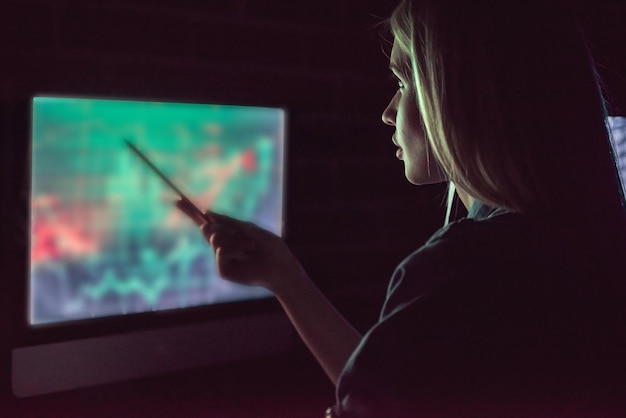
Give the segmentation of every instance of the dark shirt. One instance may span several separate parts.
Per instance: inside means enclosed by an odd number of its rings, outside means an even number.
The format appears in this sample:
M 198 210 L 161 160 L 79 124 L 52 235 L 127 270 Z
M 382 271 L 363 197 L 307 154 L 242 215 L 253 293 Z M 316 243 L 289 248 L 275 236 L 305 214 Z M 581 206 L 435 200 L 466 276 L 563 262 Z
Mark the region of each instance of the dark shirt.
M 623 280 L 626 275 L 606 267 L 611 262 L 574 228 L 497 209 L 476 203 L 466 218 L 448 225 L 433 235 L 426 244 L 406 258 L 393 274 L 379 321 L 366 334 L 346 365 L 337 388 L 337 410 L 340 416 L 416 416 L 432 405 L 466 405 L 477 400 L 519 402 L 602 395 L 622 391 L 626 371 L 621 353 L 625 352 Z

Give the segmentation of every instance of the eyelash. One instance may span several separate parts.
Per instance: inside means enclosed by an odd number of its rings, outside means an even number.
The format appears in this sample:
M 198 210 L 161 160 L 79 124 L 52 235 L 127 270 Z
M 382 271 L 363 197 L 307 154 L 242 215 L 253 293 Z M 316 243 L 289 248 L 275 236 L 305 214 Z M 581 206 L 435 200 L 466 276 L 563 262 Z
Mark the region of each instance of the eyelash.
M 403 89 L 405 87 L 404 83 L 394 74 L 392 72 L 389 76 L 389 79 L 395 83 L 399 89 Z

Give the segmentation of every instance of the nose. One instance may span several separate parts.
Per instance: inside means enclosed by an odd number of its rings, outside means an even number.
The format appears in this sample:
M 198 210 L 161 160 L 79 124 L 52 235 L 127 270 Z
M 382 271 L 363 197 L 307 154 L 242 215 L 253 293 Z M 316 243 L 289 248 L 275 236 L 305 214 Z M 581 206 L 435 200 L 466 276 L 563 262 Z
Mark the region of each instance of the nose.
M 395 123 L 397 111 L 397 103 L 396 105 L 398 93 L 396 93 L 389 103 L 385 109 L 382 114 L 382 121 L 387 125 L 391 126 L 395 126 Z

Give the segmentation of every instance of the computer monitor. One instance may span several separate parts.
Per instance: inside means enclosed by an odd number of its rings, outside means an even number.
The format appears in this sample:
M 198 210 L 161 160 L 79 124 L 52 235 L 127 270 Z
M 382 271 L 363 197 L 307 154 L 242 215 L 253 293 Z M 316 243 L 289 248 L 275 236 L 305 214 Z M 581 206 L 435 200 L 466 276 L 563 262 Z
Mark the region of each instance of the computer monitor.
M 624 192 L 626 195 L 626 116 L 613 116 L 608 118 L 608 123 L 611 133 L 611 138 L 617 160 L 618 167 L 622 182 L 622 187 L 624 188 Z
M 235 284 L 218 277 L 213 252 L 196 226 L 172 205 L 177 196 L 124 143 L 130 140 L 199 207 L 257 224 L 280 235 L 284 225 L 285 109 L 278 108 L 140 100 L 39 96 L 32 99 L 30 217 L 30 248 L 27 287 L 26 344 L 13 350 L 13 387 L 15 395 L 28 396 L 233 360 L 284 349 L 291 344 L 291 328 L 282 313 L 256 308 L 272 297 L 266 289 Z

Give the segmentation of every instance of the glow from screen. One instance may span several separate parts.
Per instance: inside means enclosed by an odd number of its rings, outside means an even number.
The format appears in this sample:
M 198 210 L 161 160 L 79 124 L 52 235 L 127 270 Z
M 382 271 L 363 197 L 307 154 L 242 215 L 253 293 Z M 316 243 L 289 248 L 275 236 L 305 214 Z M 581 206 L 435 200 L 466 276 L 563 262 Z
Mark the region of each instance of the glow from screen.
M 626 117 L 609 117 L 608 122 L 615 152 L 617 157 L 617 161 L 620 172 L 623 187 L 626 194 Z
M 283 211 L 284 110 L 271 108 L 87 99 L 38 97 L 33 99 L 30 270 L 29 294 L 30 323 L 34 325 L 151 311 L 174 309 L 270 296 L 263 288 L 233 284 L 218 277 L 212 252 L 195 225 L 172 206 L 176 195 L 127 148 L 123 140 L 131 140 L 202 209 L 209 209 L 257 224 L 277 234 L 281 234 Z

